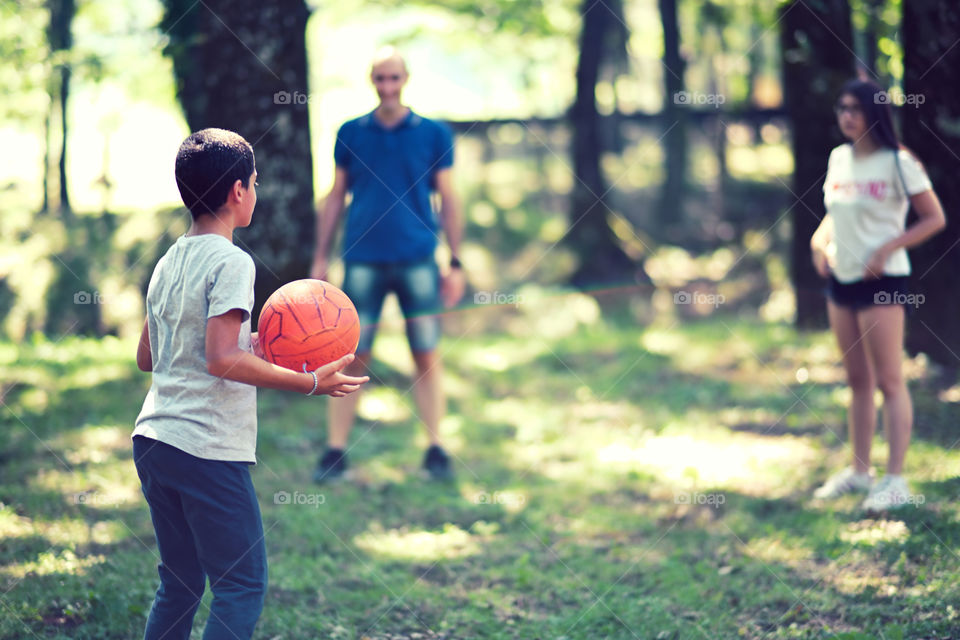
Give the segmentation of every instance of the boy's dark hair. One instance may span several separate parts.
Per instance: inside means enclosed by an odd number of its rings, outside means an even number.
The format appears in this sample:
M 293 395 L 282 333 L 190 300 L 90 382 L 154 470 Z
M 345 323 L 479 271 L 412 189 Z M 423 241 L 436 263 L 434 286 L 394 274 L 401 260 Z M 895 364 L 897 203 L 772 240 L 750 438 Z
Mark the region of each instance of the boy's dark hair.
M 245 188 L 249 188 L 249 181 L 255 167 L 254 153 L 251 145 L 240 135 L 231 131 L 217 128 L 207 128 L 194 133 L 184 140 L 177 153 L 175 171 L 177 185 L 184 203 L 194 219 L 203 214 L 216 212 L 226 201 L 231 188 L 239 179 Z

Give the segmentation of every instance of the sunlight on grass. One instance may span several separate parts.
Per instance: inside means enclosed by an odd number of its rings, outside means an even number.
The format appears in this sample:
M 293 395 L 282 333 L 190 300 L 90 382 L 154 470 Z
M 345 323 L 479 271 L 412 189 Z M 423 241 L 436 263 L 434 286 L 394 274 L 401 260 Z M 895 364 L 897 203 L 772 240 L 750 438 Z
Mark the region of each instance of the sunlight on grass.
M 650 328 L 642 334 L 639 341 L 641 346 L 652 353 L 670 357 L 678 369 L 688 371 L 699 371 L 708 366 L 717 364 L 717 356 L 716 349 L 711 345 L 702 341 L 693 341 L 682 331 L 665 328 Z M 731 343 L 729 350 L 725 354 L 724 360 L 734 360 L 737 351 Z
M 32 521 L 28 518 L 20 516 L 11 508 L 7 506 L 0 506 L 0 540 L 4 539 L 25 537 L 33 533 L 34 526 Z
M 480 552 L 480 545 L 472 534 L 448 522 L 441 533 L 422 530 L 393 529 L 384 531 L 374 526 L 371 530 L 355 537 L 354 542 L 358 547 L 371 554 L 399 560 L 420 561 L 434 561 L 442 559 L 460 558 L 475 555 Z
M 523 316 L 509 327 L 515 335 L 523 335 L 535 337 L 543 340 L 561 338 L 572 334 L 581 326 L 589 326 L 601 321 L 600 307 L 595 298 L 583 293 L 552 290 L 534 286 L 526 286 L 521 288 L 516 297 L 516 304 Z M 539 342 L 539 348 L 545 350 L 544 342 Z
M 370 421 L 394 423 L 409 419 L 412 414 L 409 406 L 405 401 L 399 390 L 390 387 L 378 386 L 365 391 L 359 399 L 357 413 L 359 417 Z
M 750 539 L 744 546 L 743 551 L 744 555 L 771 564 L 782 564 L 793 567 L 797 567 L 804 563 L 813 559 L 814 554 L 812 550 L 800 545 L 788 546 L 783 539 L 775 537 L 759 537 Z
M 938 399 L 942 402 L 955 403 L 960 403 L 960 385 L 956 385 L 944 390 L 938 395 Z
M 28 488 L 64 494 L 67 502 L 80 505 L 92 509 L 110 509 L 125 505 L 136 504 L 142 499 L 132 461 L 125 459 L 97 464 L 85 469 L 64 470 L 59 468 L 55 469 L 41 469 L 27 481 Z
M 71 464 L 78 465 L 84 463 L 99 464 L 105 462 L 113 455 L 118 452 L 126 452 L 131 448 L 130 438 L 131 426 L 89 426 L 77 431 L 66 432 L 48 441 L 51 448 L 64 450 L 64 457 Z
M 487 344 L 483 345 L 470 346 L 463 351 L 462 361 L 469 363 L 471 367 L 475 367 L 491 371 L 505 371 L 513 367 L 528 363 L 545 353 L 548 348 L 542 343 L 527 341 L 503 341 L 492 345 Z
M 881 520 L 875 521 L 867 520 L 852 523 L 839 535 L 840 539 L 848 543 L 869 546 L 874 546 L 881 542 L 898 541 L 904 541 L 909 537 L 910 531 L 902 521 L 896 520 Z
M 41 576 L 57 574 L 85 575 L 87 568 L 103 563 L 107 559 L 102 555 L 95 555 L 78 558 L 70 549 L 56 553 L 49 551 L 41 553 L 36 560 L 10 565 L 0 569 L 0 574 L 16 579 L 21 579 L 29 576 Z
M 624 473 L 637 469 L 650 473 L 667 482 L 688 486 L 728 487 L 744 494 L 770 497 L 789 493 L 796 487 L 792 482 L 784 482 L 784 475 L 801 475 L 817 456 L 817 451 L 804 439 L 787 436 L 773 438 L 741 433 L 724 435 L 700 433 L 696 435 L 681 434 L 652 436 L 640 442 L 619 442 L 597 449 L 596 458 L 607 470 Z
M 0 511 L 0 538 L 11 540 L 28 538 L 34 536 L 42 537 L 50 546 L 56 545 L 72 548 L 93 544 L 110 544 L 127 537 L 129 532 L 122 522 L 114 520 L 107 520 L 90 523 L 82 519 L 74 517 L 57 518 L 52 520 L 20 517 L 7 508 Z

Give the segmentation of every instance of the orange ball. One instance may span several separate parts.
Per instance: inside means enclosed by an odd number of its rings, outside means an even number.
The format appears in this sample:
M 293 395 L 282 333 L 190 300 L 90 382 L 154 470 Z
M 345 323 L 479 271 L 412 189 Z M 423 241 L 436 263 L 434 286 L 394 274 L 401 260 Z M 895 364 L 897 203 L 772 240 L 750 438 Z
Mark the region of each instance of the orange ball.
M 275 291 L 264 304 L 258 322 L 259 340 L 266 360 L 283 367 L 300 372 L 314 370 L 356 350 L 360 334 L 360 324 L 355 306 L 343 291 L 328 282 L 314 279 L 302 279 L 285 284 Z

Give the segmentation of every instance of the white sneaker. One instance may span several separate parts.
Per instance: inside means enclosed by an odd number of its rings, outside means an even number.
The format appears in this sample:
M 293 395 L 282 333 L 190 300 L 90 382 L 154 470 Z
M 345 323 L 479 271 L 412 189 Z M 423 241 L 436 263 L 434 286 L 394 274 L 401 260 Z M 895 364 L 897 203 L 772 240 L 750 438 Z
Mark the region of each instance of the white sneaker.
M 850 493 L 870 491 L 873 482 L 873 476 L 869 473 L 858 473 L 852 467 L 848 467 L 834 474 L 820 487 L 813 494 L 815 499 L 833 499 Z
M 878 481 L 862 504 L 864 510 L 870 512 L 879 512 L 903 507 L 912 501 L 907 483 L 902 476 L 893 476 L 887 475 Z

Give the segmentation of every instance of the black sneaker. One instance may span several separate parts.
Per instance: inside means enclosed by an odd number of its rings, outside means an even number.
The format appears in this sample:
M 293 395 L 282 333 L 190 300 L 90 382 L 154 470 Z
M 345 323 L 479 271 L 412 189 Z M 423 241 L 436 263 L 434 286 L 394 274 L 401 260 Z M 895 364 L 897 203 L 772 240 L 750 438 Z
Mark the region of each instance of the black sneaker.
M 347 459 L 344 450 L 329 447 L 319 461 L 313 475 L 313 480 L 318 483 L 331 483 L 342 480 L 347 469 Z
M 453 475 L 448 454 L 439 445 L 431 445 L 424 456 L 423 467 L 429 474 L 431 479 L 438 480 L 447 480 L 452 479 Z

